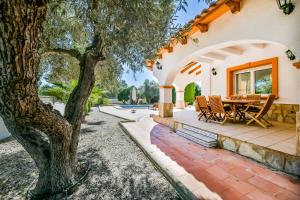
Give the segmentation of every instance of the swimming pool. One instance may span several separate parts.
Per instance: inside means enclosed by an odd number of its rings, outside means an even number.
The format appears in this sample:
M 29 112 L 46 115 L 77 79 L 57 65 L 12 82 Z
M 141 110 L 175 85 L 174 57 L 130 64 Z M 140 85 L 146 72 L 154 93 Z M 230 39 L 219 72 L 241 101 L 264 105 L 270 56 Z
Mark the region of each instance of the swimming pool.
M 118 107 L 122 109 L 149 109 L 150 105 L 119 105 Z

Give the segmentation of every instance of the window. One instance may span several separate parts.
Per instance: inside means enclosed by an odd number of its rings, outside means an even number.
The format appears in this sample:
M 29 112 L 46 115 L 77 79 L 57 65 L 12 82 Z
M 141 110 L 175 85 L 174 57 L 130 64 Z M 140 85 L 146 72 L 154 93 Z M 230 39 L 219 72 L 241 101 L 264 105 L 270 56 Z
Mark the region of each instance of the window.
M 261 94 L 263 95 L 272 94 L 276 95 L 278 98 L 278 57 L 273 57 L 275 58 L 271 58 L 254 62 L 247 63 L 238 66 L 227 68 L 227 81 L 226 85 L 227 89 L 227 96 L 229 97 L 232 95 Z
M 245 72 L 243 73 L 237 73 L 236 76 L 236 94 L 239 95 L 247 94 L 251 93 L 251 86 L 250 81 L 251 83 L 250 74 L 251 76 L 250 72 Z
M 272 94 L 272 69 L 271 68 L 267 69 L 259 70 L 255 71 L 255 94 Z
M 252 68 L 244 70 L 239 70 L 234 73 L 235 75 L 235 89 L 234 94 L 238 95 L 257 94 L 272 94 L 272 66 L 268 65 L 256 68 Z

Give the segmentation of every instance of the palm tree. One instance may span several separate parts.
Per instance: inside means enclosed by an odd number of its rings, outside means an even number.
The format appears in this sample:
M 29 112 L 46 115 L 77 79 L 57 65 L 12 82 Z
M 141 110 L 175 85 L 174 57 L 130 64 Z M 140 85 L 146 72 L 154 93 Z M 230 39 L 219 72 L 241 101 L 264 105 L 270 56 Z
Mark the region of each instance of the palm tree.
M 52 86 L 45 86 L 43 87 L 39 90 L 39 94 L 42 95 L 51 96 L 56 98 L 56 100 L 65 103 L 67 103 L 69 97 L 74 89 L 77 85 L 77 80 L 71 80 L 68 84 L 58 83 L 52 83 Z M 85 114 L 86 114 L 90 111 L 91 107 L 98 103 L 102 100 L 104 92 L 103 90 L 96 86 L 94 86 L 88 99 L 85 105 Z

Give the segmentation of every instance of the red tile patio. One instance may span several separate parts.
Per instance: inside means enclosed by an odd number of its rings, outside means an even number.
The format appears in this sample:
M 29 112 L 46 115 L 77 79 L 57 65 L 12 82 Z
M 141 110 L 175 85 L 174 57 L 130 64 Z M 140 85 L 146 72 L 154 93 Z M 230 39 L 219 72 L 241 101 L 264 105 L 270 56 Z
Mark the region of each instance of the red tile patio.
M 155 145 L 163 152 L 173 160 L 175 161 L 198 180 L 202 182 L 211 190 L 217 193 L 225 200 L 245 200 L 249 199 L 256 200 L 266 200 L 270 199 L 277 200 L 300 200 L 300 183 L 299 179 L 287 175 L 279 172 L 274 171 L 254 161 L 228 151 L 220 149 L 212 149 L 203 147 L 195 143 L 177 135 L 168 127 L 158 124 L 151 130 L 151 143 Z

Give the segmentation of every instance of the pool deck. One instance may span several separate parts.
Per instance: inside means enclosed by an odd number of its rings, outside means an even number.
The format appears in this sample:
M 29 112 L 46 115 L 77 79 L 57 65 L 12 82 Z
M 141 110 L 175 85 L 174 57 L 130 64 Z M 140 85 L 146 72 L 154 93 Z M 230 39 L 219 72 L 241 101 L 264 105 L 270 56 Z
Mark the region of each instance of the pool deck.
M 246 200 L 250 199 L 255 200 L 300 200 L 300 183 L 298 179 L 277 171 L 273 171 L 265 166 L 235 153 L 220 149 L 205 148 L 175 134 L 172 129 L 154 122 L 148 118 L 144 118 L 137 122 L 132 122 L 122 123 L 122 126 L 133 139 L 143 150 L 162 169 L 162 173 L 168 177 L 172 177 L 175 182 L 180 183 L 192 193 L 196 199 L 214 199 L 235 200 Z
M 125 120 L 138 121 L 143 118 L 146 117 L 150 117 L 150 115 L 156 114 L 157 116 L 158 112 L 158 111 L 147 109 L 135 109 L 136 111 L 137 112 L 133 113 L 132 114 L 131 109 L 118 109 L 114 107 L 116 106 L 103 106 L 99 107 L 99 109 L 100 113 L 101 112 L 115 116 L 116 116 Z

